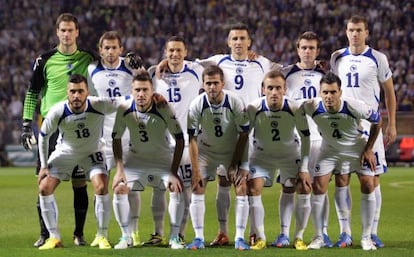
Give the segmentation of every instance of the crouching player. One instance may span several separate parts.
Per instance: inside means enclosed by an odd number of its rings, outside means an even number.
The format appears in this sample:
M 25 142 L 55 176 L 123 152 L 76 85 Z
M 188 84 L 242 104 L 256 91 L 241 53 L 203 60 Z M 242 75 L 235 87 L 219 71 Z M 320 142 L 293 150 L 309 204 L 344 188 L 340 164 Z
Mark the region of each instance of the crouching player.
M 128 101 L 118 109 L 113 131 L 113 149 L 116 166 L 116 173 L 113 180 L 114 197 L 113 202 L 115 217 L 120 227 L 122 234 L 119 243 L 113 248 L 118 249 L 125 249 L 132 246 L 132 240 L 129 225 L 131 204 L 136 204 L 135 209 L 140 210 L 140 203 L 128 201 L 128 192 L 133 191 L 142 191 L 147 184 L 164 190 L 168 189 L 173 194 L 179 194 L 174 197 L 175 208 L 170 208 L 171 237 L 178 238 L 179 229 L 184 212 L 182 192 L 182 183 L 177 174 L 184 147 L 183 133 L 172 108 L 166 102 L 159 99 L 164 97 L 154 93 L 154 89 L 149 74 L 145 71 L 141 71 L 133 78 L 132 87 L 132 99 Z M 125 162 L 123 159 L 121 135 L 128 129 L 130 136 L 130 147 Z M 170 149 L 169 134 L 173 136 L 176 142 L 173 156 Z M 172 246 L 173 249 L 180 249 L 185 247 L 181 244 L 177 243 Z

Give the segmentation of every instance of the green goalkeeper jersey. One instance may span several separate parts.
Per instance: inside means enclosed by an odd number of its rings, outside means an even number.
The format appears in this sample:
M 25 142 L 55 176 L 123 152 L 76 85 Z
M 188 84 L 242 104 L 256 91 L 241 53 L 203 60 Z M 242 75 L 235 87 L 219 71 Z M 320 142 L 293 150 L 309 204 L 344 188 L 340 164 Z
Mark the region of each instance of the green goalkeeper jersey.
M 40 110 L 40 114 L 44 117 L 53 105 L 59 102 L 67 99 L 67 85 L 68 79 L 71 74 L 81 74 L 87 77 L 87 67 L 95 58 L 93 54 L 87 51 L 77 50 L 72 54 L 66 55 L 60 52 L 56 48 L 37 58 L 33 69 L 33 73 L 28 90 L 25 97 L 23 115 L 23 119 L 32 121 L 39 95 L 41 99 Z

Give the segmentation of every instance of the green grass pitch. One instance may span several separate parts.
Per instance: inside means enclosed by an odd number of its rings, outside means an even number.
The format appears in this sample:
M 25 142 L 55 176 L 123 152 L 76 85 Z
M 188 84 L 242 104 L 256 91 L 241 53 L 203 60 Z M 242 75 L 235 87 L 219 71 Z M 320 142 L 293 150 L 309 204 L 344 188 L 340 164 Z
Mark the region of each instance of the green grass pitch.
M 59 226 L 65 248 L 46 251 L 40 251 L 32 246 L 33 242 L 37 239 L 39 231 L 35 204 L 37 196 L 37 184 L 33 168 L 1 168 L 0 170 L 0 256 L 75 256 L 79 257 L 108 256 L 147 256 L 170 257 L 178 256 L 182 257 L 193 256 L 258 256 L 262 257 L 273 256 L 336 256 L 374 256 L 378 257 L 387 256 L 414 256 L 414 168 L 396 167 L 390 167 L 388 173 L 382 176 L 383 205 L 379 231 L 379 235 L 385 244 L 385 248 L 372 252 L 365 252 L 360 247 L 359 186 L 355 175 L 352 179 L 352 188 L 353 202 L 352 223 L 354 246 L 349 249 L 327 249 L 303 251 L 297 251 L 292 248 L 278 249 L 270 247 L 261 251 L 249 251 L 241 252 L 234 250 L 233 246 L 218 248 L 207 248 L 199 251 L 177 250 L 155 247 L 146 247 L 123 250 L 101 250 L 89 247 L 74 247 L 72 241 L 72 234 L 74 225 L 73 210 L 72 206 L 73 196 L 70 182 L 62 182 L 56 192 L 56 196 L 59 209 Z M 276 184 L 271 188 L 265 188 L 263 196 L 266 213 L 265 222 L 266 234 L 269 244 L 279 232 L 278 202 L 280 186 Z M 216 186 L 215 182 L 210 182 L 207 190 L 206 201 L 205 235 L 207 245 L 215 236 L 218 228 L 215 209 L 215 198 Z M 147 188 L 142 194 L 142 210 L 139 224 L 141 239 L 147 239 L 152 232 L 153 226 L 150 209 L 151 188 Z M 96 230 L 93 207 L 93 194 L 91 185 L 88 185 L 90 200 L 85 230 L 85 237 L 88 242 L 92 241 Z M 329 233 L 332 240 L 336 240 L 339 232 L 334 205 L 332 199 Z M 120 231 L 112 214 L 109 232 L 109 238 L 112 244 L 116 243 L 120 235 Z M 229 225 L 230 239 L 234 238 L 234 199 L 231 208 Z M 313 227 L 311 220 L 303 237 L 308 244 L 312 238 Z M 186 240 L 191 240 L 194 236 L 190 220 L 187 227 Z M 165 233 L 169 233 L 168 215 L 166 215 Z M 334 191 L 333 182 L 329 189 L 331 199 Z M 291 234 L 295 228 L 292 221 Z M 246 240 L 249 234 L 246 230 Z

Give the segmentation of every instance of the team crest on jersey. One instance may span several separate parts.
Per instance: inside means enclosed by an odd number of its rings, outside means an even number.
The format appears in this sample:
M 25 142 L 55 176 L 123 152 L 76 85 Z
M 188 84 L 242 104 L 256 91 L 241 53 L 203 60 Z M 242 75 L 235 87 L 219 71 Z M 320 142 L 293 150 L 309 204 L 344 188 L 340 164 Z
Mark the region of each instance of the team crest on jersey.
M 113 87 L 116 86 L 116 80 L 112 79 L 111 78 L 108 82 L 109 87 Z
M 236 70 L 236 74 L 243 74 L 243 69 L 241 67 L 237 67 Z
M 256 169 L 255 168 L 251 168 L 250 171 L 253 175 L 254 174 L 256 173 Z
M 69 71 L 73 69 L 73 64 L 72 63 L 68 63 L 67 66 L 67 68 Z
M 144 130 L 146 129 L 146 124 L 142 122 L 138 122 L 140 123 L 138 125 L 139 129 Z
M 221 123 L 221 119 L 216 117 L 216 118 L 213 119 L 213 123 L 216 124 L 220 124 Z
M 85 128 L 85 124 L 83 123 L 78 123 L 77 126 L 78 129 L 82 129 Z
M 171 79 L 169 83 L 170 86 L 172 87 L 176 87 L 177 85 L 177 80 L 175 79 Z
M 306 86 L 311 86 L 312 85 L 312 81 L 309 79 L 305 79 L 304 84 Z
M 148 182 L 152 182 L 154 180 L 154 176 L 152 175 L 148 175 Z
M 355 72 L 357 71 L 357 65 L 354 64 L 350 66 L 350 71 L 354 73 Z
M 276 121 L 272 121 L 270 124 L 271 127 L 273 128 L 277 128 L 278 126 L 278 122 Z
M 339 125 L 335 122 L 333 122 L 330 124 L 331 128 L 337 128 L 338 126 Z

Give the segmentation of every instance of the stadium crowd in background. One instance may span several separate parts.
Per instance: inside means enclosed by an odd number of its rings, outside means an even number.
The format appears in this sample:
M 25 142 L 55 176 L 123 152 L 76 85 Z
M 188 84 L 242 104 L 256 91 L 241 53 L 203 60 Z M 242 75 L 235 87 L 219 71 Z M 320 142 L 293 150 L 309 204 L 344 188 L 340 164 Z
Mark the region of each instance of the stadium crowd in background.
M 294 0 L 278 1 L 253 1 L 241 0 L 234 4 L 229 1 L 198 0 L 194 1 L 134 1 L 130 0 L 116 1 L 105 0 L 93 5 L 90 0 L 79 0 L 63 1 L 59 0 L 31 1 L 21 1 L 1 0 L 0 19 L 0 104 L 0 131 L 2 135 L 0 146 L 12 143 L 19 143 L 17 138 L 13 138 L 12 131 L 3 128 L 15 127 L 14 123 L 20 123 L 21 117 L 11 120 L 7 106 L 11 106 L 12 96 L 22 101 L 32 72 L 33 62 L 38 54 L 54 47 L 56 43 L 54 20 L 61 12 L 72 12 L 83 26 L 80 32 L 79 44 L 88 49 L 97 49 L 98 38 L 104 31 L 115 30 L 121 32 L 125 46 L 125 52 L 134 51 L 144 59 L 146 68 L 162 60 L 165 41 L 172 35 L 180 35 L 188 40 L 188 59 L 196 57 L 206 58 L 214 53 L 227 52 L 225 36 L 225 25 L 240 20 L 247 24 L 251 31 L 252 43 L 251 49 L 269 58 L 274 61 L 285 65 L 296 62 L 295 40 L 297 35 L 310 29 L 318 33 L 322 41 L 320 59 L 328 60 L 331 53 L 346 43 L 344 21 L 352 14 L 364 11 L 368 18 L 370 25 L 369 45 L 385 53 L 389 59 L 395 85 L 398 111 L 413 111 L 414 107 L 414 36 L 412 21 L 414 14 L 414 7 L 411 1 L 353 1 L 352 6 L 346 1 L 341 0 L 335 1 Z

